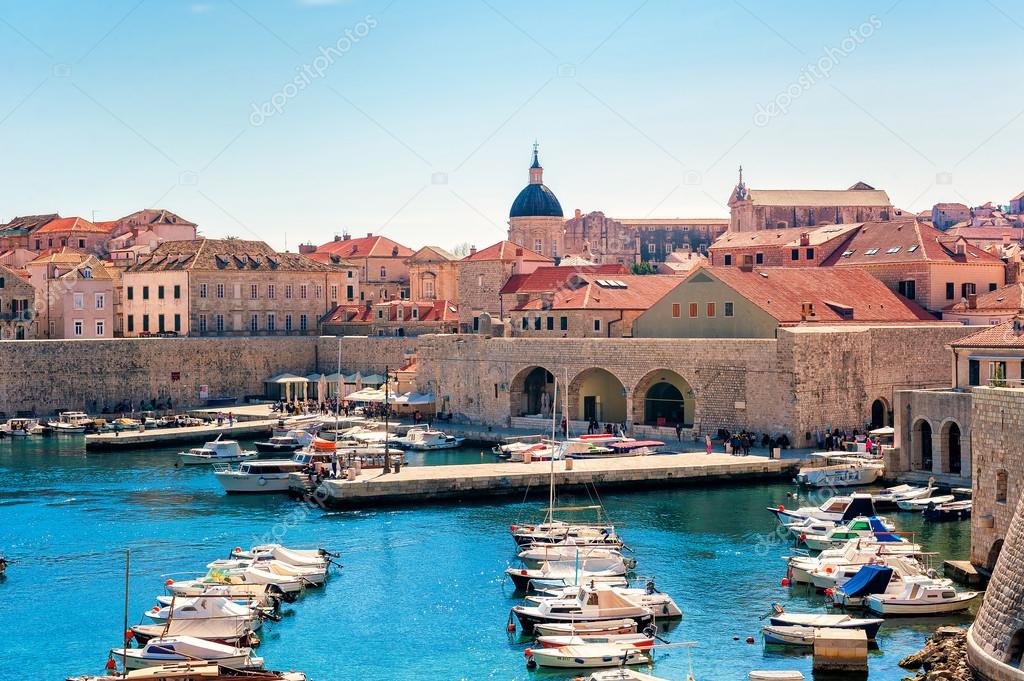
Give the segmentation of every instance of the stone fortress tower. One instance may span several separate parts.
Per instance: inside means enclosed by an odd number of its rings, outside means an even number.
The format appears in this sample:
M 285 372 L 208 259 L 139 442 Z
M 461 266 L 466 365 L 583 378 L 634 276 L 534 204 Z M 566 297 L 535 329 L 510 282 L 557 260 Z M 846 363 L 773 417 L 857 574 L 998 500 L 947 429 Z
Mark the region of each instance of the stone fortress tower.
M 565 253 L 564 242 L 564 227 L 563 210 L 558 200 L 550 189 L 543 184 L 543 169 L 539 162 L 538 153 L 538 145 L 535 141 L 533 149 L 533 159 L 529 171 L 529 184 L 518 194 L 511 207 L 509 217 L 509 240 L 543 255 L 556 259 Z
M 995 681 L 1024 681 L 1024 670 L 1021 666 L 1024 655 L 1024 500 L 1017 504 L 1016 512 L 1007 532 L 1002 551 L 996 564 L 979 613 L 968 634 L 968 655 L 971 667 L 979 678 Z

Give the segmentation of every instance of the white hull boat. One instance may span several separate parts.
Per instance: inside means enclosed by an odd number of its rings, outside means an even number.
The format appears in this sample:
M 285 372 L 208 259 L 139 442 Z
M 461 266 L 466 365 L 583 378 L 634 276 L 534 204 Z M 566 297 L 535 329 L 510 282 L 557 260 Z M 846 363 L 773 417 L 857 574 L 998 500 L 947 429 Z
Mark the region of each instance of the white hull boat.
M 637 630 L 637 622 L 632 619 L 619 619 L 596 622 L 585 621 L 573 622 L 536 624 L 535 631 L 540 636 L 577 636 L 620 634 L 635 634 Z
M 527 649 L 527 657 L 542 667 L 569 668 L 579 669 L 609 667 L 624 665 L 650 664 L 651 660 L 649 654 L 641 649 L 624 645 L 604 644 L 591 644 L 554 648 Z
M 583 681 L 668 681 L 668 680 L 639 672 L 626 668 L 598 671 L 589 674 Z M 687 681 L 693 681 L 693 677 L 689 676 Z
M 287 493 L 289 488 L 289 475 L 294 472 L 300 472 L 305 468 L 304 464 L 288 459 L 275 460 L 268 459 L 264 460 L 248 460 L 241 463 L 237 469 L 232 469 L 229 464 L 214 463 L 214 477 L 228 494 L 275 493 Z
M 864 599 L 864 606 L 872 612 L 884 616 L 928 616 L 952 614 L 968 610 L 981 596 L 981 592 L 958 592 L 951 585 L 947 586 L 914 582 L 906 584 L 902 592 L 897 594 L 887 593 L 871 595 Z
M 835 488 L 868 485 L 874 483 L 884 472 L 884 465 L 880 463 L 873 463 L 849 457 L 837 457 L 824 455 L 826 465 L 801 468 L 796 477 L 796 482 L 804 486 Z
M 879 629 L 883 623 L 883 619 L 865 618 L 854 618 L 848 615 L 805 613 L 797 613 L 775 612 L 770 619 L 770 624 L 774 626 L 796 626 L 825 628 L 858 629 L 864 630 L 869 641 L 874 640 Z
M 206 465 L 216 463 L 236 463 L 256 458 L 257 451 L 243 451 L 237 441 L 231 440 L 219 440 L 208 442 L 201 448 L 194 448 L 178 454 L 178 465 Z
M 595 558 L 546 562 L 536 569 L 516 568 L 509 568 L 505 571 L 519 591 L 529 590 L 532 580 L 543 580 L 546 584 L 562 582 L 564 586 L 583 583 L 592 579 L 597 580 L 608 578 L 620 578 L 627 573 L 628 569 L 621 556 L 613 558 Z
M 130 670 L 147 668 L 175 662 L 202 661 L 240 669 L 262 669 L 264 665 L 262 658 L 252 656 L 252 648 L 229 646 L 188 636 L 150 639 L 142 648 L 116 648 L 111 650 L 111 655 L 118 661 L 122 661 L 126 670 Z
M 631 633 L 627 634 L 607 634 L 585 635 L 555 636 L 538 636 L 537 641 L 544 648 L 559 648 L 567 646 L 598 644 L 604 644 L 627 645 L 638 648 L 650 648 L 654 643 L 653 633 Z
M 637 561 L 624 557 L 618 549 L 596 546 L 580 546 L 568 545 L 540 544 L 527 547 L 518 553 L 518 558 L 525 562 L 538 564 L 548 562 L 570 561 L 596 559 L 621 560 L 630 568 L 634 568 Z
M 394 439 L 395 444 L 406 449 L 420 451 L 444 450 L 459 447 L 466 438 L 447 435 L 444 431 L 424 428 L 411 428 L 404 437 Z
M 941 496 L 930 497 L 932 496 L 900 501 L 896 503 L 899 509 L 905 511 L 920 512 L 927 508 L 930 504 L 938 505 L 954 501 L 954 495 L 939 495 Z
M 0 432 L 12 437 L 25 437 L 35 435 L 40 435 L 45 432 L 45 428 L 39 424 L 37 420 L 26 418 L 15 418 L 9 420 L 4 424 L 0 425 Z
M 782 626 L 768 625 L 762 628 L 762 635 L 765 644 L 800 646 L 813 646 L 815 638 L 815 628 L 802 626 Z
M 855 494 L 847 496 L 834 496 L 818 507 L 803 507 L 793 510 L 789 510 L 782 506 L 767 508 L 782 523 L 788 525 L 794 522 L 800 522 L 810 518 L 817 520 L 830 521 L 836 524 L 845 522 L 857 516 L 872 516 L 876 515 L 872 497 L 867 494 Z
M 653 583 L 651 588 L 632 588 L 609 585 L 599 584 L 588 584 L 588 588 L 598 591 L 608 589 L 634 603 L 652 609 L 656 619 L 672 619 L 682 617 L 682 612 L 670 595 L 653 590 Z M 546 596 L 527 596 L 526 601 L 537 604 L 546 600 L 559 600 L 570 603 L 578 599 L 580 587 L 576 586 L 569 586 L 562 589 L 545 590 Z

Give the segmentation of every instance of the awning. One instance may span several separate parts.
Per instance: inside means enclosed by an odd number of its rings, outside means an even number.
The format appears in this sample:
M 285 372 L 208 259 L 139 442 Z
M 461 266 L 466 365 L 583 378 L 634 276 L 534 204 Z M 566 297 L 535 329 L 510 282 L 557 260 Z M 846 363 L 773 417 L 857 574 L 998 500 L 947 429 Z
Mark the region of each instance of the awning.
M 265 383 L 281 384 L 288 383 L 308 383 L 309 379 L 288 373 L 283 373 L 266 380 Z
M 869 435 L 876 436 L 894 436 L 894 427 L 883 427 L 869 431 Z
M 433 393 L 420 393 L 410 392 L 400 396 L 393 401 L 394 404 L 415 405 L 420 405 L 435 404 L 435 397 Z
M 349 394 L 344 397 L 345 400 L 359 402 L 377 402 L 384 403 L 386 396 L 384 391 L 371 388 L 365 388 Z M 393 394 L 389 396 L 389 403 L 395 403 L 397 396 Z
M 369 385 L 378 386 L 384 384 L 384 377 L 379 374 L 372 374 L 370 375 L 364 376 L 360 379 L 364 385 Z

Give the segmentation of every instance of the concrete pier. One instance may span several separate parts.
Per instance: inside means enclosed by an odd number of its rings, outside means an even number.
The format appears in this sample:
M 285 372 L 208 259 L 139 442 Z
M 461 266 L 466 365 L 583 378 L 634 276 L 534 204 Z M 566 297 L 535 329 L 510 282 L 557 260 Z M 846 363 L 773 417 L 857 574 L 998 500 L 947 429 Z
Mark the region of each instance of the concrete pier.
M 161 428 L 147 429 L 143 431 L 132 431 L 108 432 L 86 435 L 86 450 L 106 450 L 157 447 L 190 443 L 204 443 L 216 439 L 218 435 L 228 439 L 236 439 L 240 437 L 269 436 L 271 427 L 277 423 L 276 419 L 268 420 L 251 420 L 228 426 L 207 425 L 191 427 Z
M 859 672 L 866 676 L 868 669 L 868 644 L 865 631 L 856 629 L 818 628 L 815 632 L 813 651 L 813 668 L 815 672 L 819 671 L 853 673 Z M 847 678 L 857 678 L 855 675 Z
M 511 495 L 520 496 L 529 488 L 542 489 L 549 485 L 551 462 L 487 463 L 460 465 L 407 467 L 396 473 L 384 474 L 378 469 L 364 471 L 354 480 L 326 480 L 314 491 L 314 497 L 324 505 L 343 508 L 361 508 L 373 505 L 428 502 Z M 684 454 L 573 460 L 571 470 L 566 470 L 566 461 L 555 461 L 555 483 L 563 490 L 566 486 L 595 484 L 603 491 L 618 488 L 655 488 L 740 479 L 774 479 L 792 476 L 800 462 L 793 460 L 774 460 L 759 456 L 737 457 L 721 454 L 688 453 Z

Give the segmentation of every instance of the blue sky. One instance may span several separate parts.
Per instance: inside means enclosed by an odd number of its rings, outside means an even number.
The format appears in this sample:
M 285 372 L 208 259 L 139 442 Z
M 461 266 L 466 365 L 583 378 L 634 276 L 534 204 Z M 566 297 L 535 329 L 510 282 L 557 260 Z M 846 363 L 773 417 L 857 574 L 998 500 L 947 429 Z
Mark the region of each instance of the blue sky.
M 449 247 L 466 240 L 482 247 L 503 237 L 509 204 L 527 180 L 530 145 L 539 139 L 546 180 L 567 212 L 601 210 L 614 217 L 727 216 L 726 201 L 741 163 L 749 186 L 764 188 L 842 188 L 861 180 L 886 190 L 899 207 L 922 211 L 937 201 L 1005 202 L 1024 187 L 1018 168 L 1024 137 L 1024 94 L 1018 74 L 1024 51 L 1024 22 L 1006 0 L 972 3 L 901 1 L 829 3 L 637 0 L 542 3 L 483 0 L 454 2 L 289 0 L 109 0 L 105 2 L 1 1 L 0 6 L 0 155 L 0 218 L 43 211 L 109 220 L 143 207 L 163 207 L 198 222 L 203 234 L 265 239 L 276 247 L 325 242 L 341 231 L 385 233 L 413 247 L 427 243 Z

